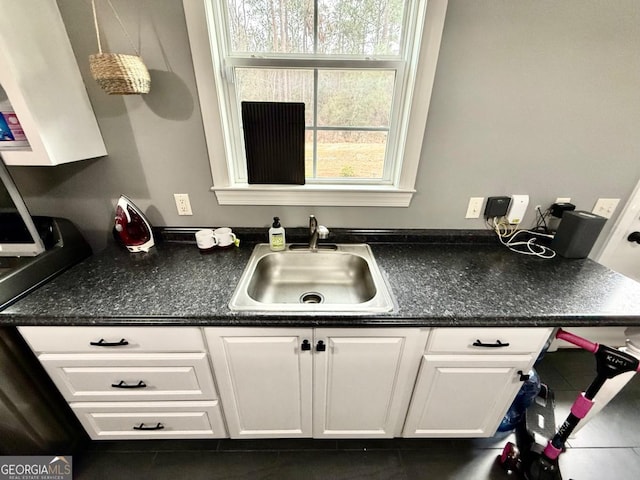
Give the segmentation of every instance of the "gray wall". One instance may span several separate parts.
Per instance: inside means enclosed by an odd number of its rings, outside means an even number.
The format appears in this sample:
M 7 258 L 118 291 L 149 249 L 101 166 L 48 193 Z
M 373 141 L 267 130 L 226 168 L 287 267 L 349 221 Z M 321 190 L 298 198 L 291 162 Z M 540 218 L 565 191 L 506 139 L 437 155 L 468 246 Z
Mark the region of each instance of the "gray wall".
M 146 211 L 153 224 L 175 226 L 267 226 L 271 217 L 278 214 L 287 226 L 304 226 L 308 214 L 315 213 L 323 223 L 330 227 L 484 228 L 483 220 L 464 220 L 468 197 L 521 193 L 530 195 L 532 205 L 549 205 L 558 196 L 570 196 L 579 209 L 590 210 L 598 197 L 621 197 L 621 209 L 640 176 L 640 3 L 635 0 L 600 1 L 566 0 L 515 1 L 511 0 L 450 0 L 414 199 L 409 208 L 293 207 L 220 207 L 210 190 L 211 178 L 181 0 L 112 0 L 151 71 L 153 88 L 148 96 L 110 97 L 102 92 L 88 74 L 87 56 L 96 50 L 89 0 L 58 0 L 110 156 L 51 168 L 15 167 L 10 170 L 33 213 L 68 217 L 78 225 L 96 249 L 102 248 L 109 237 L 114 205 L 120 193 L 127 194 Z M 109 51 L 131 52 L 129 44 L 105 5 L 101 15 Z M 172 193 L 189 193 L 194 213 L 192 217 L 177 216 Z M 534 219 L 530 210 L 524 222 Z

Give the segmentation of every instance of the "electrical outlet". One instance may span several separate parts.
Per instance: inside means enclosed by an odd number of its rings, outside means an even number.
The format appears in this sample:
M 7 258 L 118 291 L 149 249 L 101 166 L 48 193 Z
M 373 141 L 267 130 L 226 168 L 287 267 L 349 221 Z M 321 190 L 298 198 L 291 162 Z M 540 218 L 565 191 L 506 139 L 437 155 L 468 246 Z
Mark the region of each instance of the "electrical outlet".
M 606 218 L 610 218 L 615 210 L 620 200 L 615 198 L 599 198 L 596 203 L 591 213 L 593 213 Z
M 179 215 L 193 215 L 189 198 L 189 194 L 179 194 L 175 193 L 174 196 L 175 201 L 177 210 Z
M 479 218 L 481 213 L 482 207 L 484 201 L 484 197 L 471 197 L 469 200 L 468 207 L 465 218 L 469 219 L 474 218 Z
M 554 203 L 569 203 L 571 202 L 571 198 L 569 197 L 557 197 Z

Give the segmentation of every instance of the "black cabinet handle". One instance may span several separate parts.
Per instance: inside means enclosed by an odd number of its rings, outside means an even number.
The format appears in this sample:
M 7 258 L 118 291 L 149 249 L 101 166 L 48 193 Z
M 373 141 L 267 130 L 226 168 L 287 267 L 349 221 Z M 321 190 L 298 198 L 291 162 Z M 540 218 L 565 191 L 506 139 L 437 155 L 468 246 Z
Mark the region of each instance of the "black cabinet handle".
M 310 342 L 306 339 L 302 342 L 301 346 L 301 350 L 303 351 L 307 351 L 311 350 L 311 346 Z
M 134 426 L 133 429 L 136 430 L 145 430 L 143 431 L 159 430 L 164 429 L 164 425 L 162 425 L 159 421 L 156 425 L 152 426 L 147 426 L 146 427 L 144 423 L 142 423 L 138 426 Z
M 502 343 L 499 339 L 498 341 L 497 339 L 495 343 L 484 343 L 478 339 L 472 345 L 477 347 L 492 348 L 496 348 L 507 347 L 511 344 L 507 343 Z
M 319 340 L 316 346 L 316 351 L 320 352 L 325 351 L 326 351 L 326 346 L 322 340 Z
M 640 232 L 635 231 L 637 232 L 632 232 L 627 238 L 628 241 L 630 242 L 634 242 L 640 244 Z
M 132 389 L 141 388 L 145 388 L 148 386 L 141 380 L 136 384 L 128 384 L 124 381 L 123 380 L 116 384 L 112 384 L 111 386 L 115 388 Z
M 524 372 L 520 370 L 517 372 L 519 376 L 519 380 L 523 382 L 529 380 L 530 376 L 530 375 L 522 373 Z
M 93 346 L 108 347 L 125 346 L 129 344 L 128 340 L 127 342 L 124 338 L 117 342 L 108 342 L 103 339 L 101 339 L 97 342 L 90 342 L 90 345 Z

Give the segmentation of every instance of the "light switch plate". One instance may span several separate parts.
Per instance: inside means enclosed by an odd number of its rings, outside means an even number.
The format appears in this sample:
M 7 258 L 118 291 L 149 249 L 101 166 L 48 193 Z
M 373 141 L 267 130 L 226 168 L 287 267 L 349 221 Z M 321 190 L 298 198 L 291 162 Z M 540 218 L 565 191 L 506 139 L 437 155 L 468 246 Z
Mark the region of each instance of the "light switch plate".
M 593 213 L 606 218 L 611 218 L 620 200 L 619 198 L 599 198 L 596 203 L 591 213 Z

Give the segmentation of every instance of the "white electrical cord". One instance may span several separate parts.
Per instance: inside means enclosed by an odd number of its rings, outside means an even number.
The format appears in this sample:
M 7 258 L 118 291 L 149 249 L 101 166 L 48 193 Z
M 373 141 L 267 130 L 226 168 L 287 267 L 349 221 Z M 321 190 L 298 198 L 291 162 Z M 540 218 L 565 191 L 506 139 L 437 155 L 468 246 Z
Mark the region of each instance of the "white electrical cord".
M 503 238 L 499 237 L 501 243 L 514 252 L 527 255 L 533 255 L 541 258 L 548 259 L 554 258 L 556 254 L 555 251 L 545 246 L 535 243 L 536 239 L 535 237 L 531 238 L 527 241 L 513 241 L 517 234 L 522 233 L 528 233 L 534 235 L 551 238 L 553 238 L 553 235 L 541 234 L 527 230 L 517 230 L 509 240 L 505 242 Z M 524 247 L 528 250 L 521 250 L 514 247 Z
M 550 259 L 555 257 L 556 253 L 548 247 L 536 243 L 536 237 L 540 237 L 553 238 L 553 235 L 539 233 L 528 230 L 519 230 L 515 227 L 509 224 L 504 217 L 494 217 L 491 225 L 498 237 L 501 243 L 515 253 L 534 256 L 545 259 Z M 521 233 L 527 233 L 534 236 L 526 241 L 515 241 L 515 238 Z

